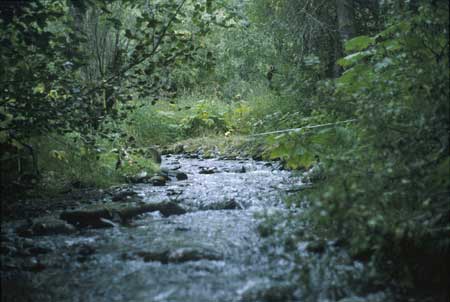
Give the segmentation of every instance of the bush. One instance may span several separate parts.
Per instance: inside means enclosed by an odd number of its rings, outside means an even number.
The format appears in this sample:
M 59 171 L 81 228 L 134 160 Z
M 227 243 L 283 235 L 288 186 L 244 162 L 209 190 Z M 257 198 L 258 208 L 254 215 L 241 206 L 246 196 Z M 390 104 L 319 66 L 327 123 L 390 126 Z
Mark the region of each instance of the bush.
M 199 100 L 193 107 L 188 110 L 188 114 L 181 120 L 181 127 L 185 136 L 185 137 L 200 136 L 215 133 L 225 133 L 228 129 L 226 124 L 225 117 L 227 106 L 216 100 L 211 101 L 203 100 Z
M 79 136 L 73 133 L 63 136 L 51 135 L 37 139 L 36 146 L 39 151 L 39 163 L 43 180 L 40 185 L 47 191 L 59 191 L 71 186 L 80 187 L 95 187 L 104 188 L 113 185 L 125 182 L 129 176 L 133 176 L 143 171 L 150 173 L 155 172 L 158 168 L 151 155 L 141 152 L 133 152 L 127 151 L 125 157 L 123 149 L 114 149 L 110 142 L 100 140 L 99 147 L 93 148 L 82 143 L 78 140 Z M 119 156 L 122 164 L 118 165 Z
M 449 180 L 448 174 L 450 161 L 448 153 L 449 97 L 448 49 L 445 34 L 442 28 L 448 28 L 448 14 L 446 8 L 436 9 L 424 4 L 418 14 L 405 21 L 397 22 L 374 37 L 362 36 L 348 42 L 347 49 L 353 53 L 339 62 L 348 69 L 337 81 L 336 102 L 333 110 L 353 106 L 353 115 L 358 118 L 357 126 L 345 134 L 350 140 L 340 140 L 339 144 L 346 148 L 329 148 L 330 154 L 322 160 L 328 168 L 325 183 L 315 197 L 311 217 L 316 224 L 346 239 L 355 255 L 365 254 L 382 264 L 388 259 L 396 259 L 396 266 L 388 272 L 401 277 L 408 285 L 419 285 L 446 286 L 450 270 L 448 261 L 450 221 Z M 333 140 L 328 140 L 323 143 L 330 146 Z M 334 147 L 339 141 L 334 140 Z
M 180 120 L 177 116 L 176 111 L 174 106 L 163 101 L 159 101 L 156 105 L 145 105 L 139 108 L 131 114 L 126 124 L 126 132 L 136 140 L 137 146 L 146 147 L 153 145 L 163 145 L 172 143 L 178 139 L 181 135 L 181 129 L 179 125 Z

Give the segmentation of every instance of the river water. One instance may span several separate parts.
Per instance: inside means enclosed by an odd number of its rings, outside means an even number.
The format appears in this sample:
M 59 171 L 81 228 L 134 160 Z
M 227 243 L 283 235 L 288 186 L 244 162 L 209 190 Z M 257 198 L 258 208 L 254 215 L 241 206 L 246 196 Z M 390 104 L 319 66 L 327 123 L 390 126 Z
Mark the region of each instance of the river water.
M 13 284 L 17 292 L 16 301 L 134 301 L 138 302 L 157 301 L 201 302 L 220 301 L 287 301 L 291 299 L 306 301 L 333 301 L 338 296 L 345 296 L 355 294 L 348 286 L 343 289 L 339 282 L 350 278 L 323 272 L 324 263 L 317 259 L 305 280 L 301 275 L 293 278 L 293 273 L 299 270 L 298 259 L 289 258 L 282 247 L 275 242 L 268 244 L 258 231 L 262 216 L 286 217 L 301 209 L 287 209 L 284 201 L 291 190 L 301 188 L 302 184 L 300 178 L 278 168 L 276 164 L 246 160 L 199 159 L 178 155 L 164 157 L 162 166 L 186 172 L 188 179 L 181 181 L 174 180 L 161 187 L 139 184 L 130 187 L 147 203 L 171 200 L 178 203 L 187 210 L 187 214 L 177 216 L 163 217 L 157 212 L 142 215 L 128 224 L 104 229 L 85 229 L 69 235 L 38 236 L 31 239 L 49 250 L 33 258 L 35 262 L 45 265 L 39 272 L 26 273 L 19 284 Z M 333 256 L 334 262 L 345 268 L 338 270 L 357 280 L 364 271 L 360 264 L 343 261 L 339 256 Z M 296 243 L 294 248 L 298 254 L 306 253 L 306 244 Z M 290 227 L 286 221 L 285 227 Z

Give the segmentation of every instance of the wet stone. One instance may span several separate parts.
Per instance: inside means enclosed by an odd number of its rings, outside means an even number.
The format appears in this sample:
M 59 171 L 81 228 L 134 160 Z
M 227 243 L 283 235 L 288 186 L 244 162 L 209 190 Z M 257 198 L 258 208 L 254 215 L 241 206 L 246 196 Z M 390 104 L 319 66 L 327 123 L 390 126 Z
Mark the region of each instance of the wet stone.
M 203 210 L 238 210 L 243 209 L 243 206 L 235 200 L 233 199 L 229 200 L 227 200 L 220 202 L 211 204 L 204 207 Z
M 260 154 L 255 154 L 257 155 L 253 155 L 252 158 L 253 160 L 257 161 L 261 161 L 263 160 L 263 156 Z
M 138 252 L 137 251 L 136 256 L 140 257 L 145 262 L 160 262 L 164 264 L 168 264 L 169 255 L 169 251 L 163 251 L 161 252 Z M 133 259 L 133 256 L 127 255 L 122 255 L 125 260 L 129 259 Z
M 159 176 L 159 175 L 157 176 L 153 176 L 150 180 L 149 182 L 153 185 L 156 186 L 165 186 L 167 181 L 167 178 L 163 176 Z
M 181 168 L 181 166 L 176 168 L 179 168 L 177 169 L 174 169 L 162 168 L 158 175 L 162 176 L 167 179 L 165 180 L 170 180 L 171 178 L 175 178 L 178 180 L 187 180 L 188 178 L 187 174 L 184 172 L 178 171 L 178 169 Z
M 138 193 L 134 191 L 130 190 L 124 190 L 126 191 L 121 191 L 113 195 L 112 200 L 112 201 L 116 202 L 125 201 L 135 200 L 139 199 L 138 197 Z
M 65 235 L 74 233 L 77 230 L 71 225 L 62 220 L 52 217 L 43 218 L 37 219 L 30 224 L 19 227 L 16 231 L 18 235 L 27 237 L 32 236 L 43 236 L 52 235 L 65 234 Z
M 171 166 L 171 170 L 175 170 L 173 171 L 180 170 L 181 169 L 181 165 L 173 165 L 175 166 Z
M 103 207 L 98 207 L 61 212 L 60 217 L 61 219 L 71 224 L 81 228 L 86 227 L 102 228 L 109 227 L 115 227 L 116 225 L 113 221 L 117 221 L 125 223 L 134 218 L 142 214 L 159 211 L 164 216 L 178 215 L 185 214 L 186 210 L 179 205 L 173 202 L 162 202 L 158 203 L 152 203 L 136 205 L 122 204 L 118 204 L 116 203 L 107 208 Z
M 240 168 L 228 169 L 224 170 L 227 172 L 236 173 L 246 173 L 247 171 L 247 169 L 243 164 Z
M 166 194 L 169 196 L 177 196 L 182 194 L 184 192 L 179 188 L 175 187 L 171 187 L 166 190 Z
M 136 256 L 140 257 L 145 262 L 161 262 L 162 264 L 175 263 L 182 263 L 192 261 L 199 261 L 204 260 L 215 261 L 223 259 L 221 255 L 213 251 L 203 250 L 199 250 L 191 248 L 182 248 L 172 251 L 167 250 L 161 251 L 149 251 L 137 252 Z M 126 254 L 121 257 L 126 260 L 132 258 L 134 257 Z
M 215 260 L 221 260 L 222 256 L 219 254 L 213 251 L 202 250 L 198 250 L 189 248 L 183 248 L 181 249 L 175 250 L 174 252 L 170 253 L 169 258 L 169 262 L 172 262 L 177 263 L 191 261 L 210 260 L 214 261 Z
M 174 202 L 164 202 L 166 203 L 162 203 L 159 209 L 160 213 L 164 216 L 166 217 L 174 215 L 182 215 L 187 213 L 187 211 L 182 207 Z
M 200 167 L 199 175 L 200 174 L 213 174 L 217 173 L 217 169 L 214 167 Z
M 182 180 L 187 180 L 188 178 L 187 174 L 183 172 L 179 172 L 177 173 L 176 174 L 176 179 L 181 181 Z
M 175 231 L 183 232 L 187 232 L 191 230 L 191 228 L 187 227 L 177 227 L 176 226 Z

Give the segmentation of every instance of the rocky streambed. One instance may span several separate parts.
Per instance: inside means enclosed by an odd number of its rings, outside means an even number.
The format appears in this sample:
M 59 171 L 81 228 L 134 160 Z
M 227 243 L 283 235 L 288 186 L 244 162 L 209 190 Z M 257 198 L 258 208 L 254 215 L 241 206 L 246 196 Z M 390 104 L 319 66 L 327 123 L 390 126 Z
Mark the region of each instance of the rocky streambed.
M 198 159 L 183 155 L 166 155 L 162 161 L 171 181 L 128 185 L 113 189 L 94 199 L 38 217 L 2 223 L 2 264 L 1 269 L 2 301 L 181 301 L 185 302 L 224 301 L 333 301 L 355 296 L 358 281 L 365 273 L 365 268 L 342 253 L 335 251 L 335 243 L 313 240 L 306 242 L 292 241 L 291 248 L 294 253 L 286 252 L 285 247 L 291 238 L 281 238 L 282 242 L 270 242 L 260 236 L 265 232 L 260 226 L 262 216 L 275 213 L 276 218 L 286 217 L 286 223 L 280 227 L 300 229 L 289 224 L 287 217 L 302 210 L 285 207 L 284 201 L 287 195 L 302 188 L 301 178 L 279 168 L 276 163 L 258 162 L 251 160 Z M 369 301 L 387 301 L 386 292 L 375 292 Z M 303 263 L 302 255 L 318 255 Z M 338 269 L 326 268 L 331 261 Z

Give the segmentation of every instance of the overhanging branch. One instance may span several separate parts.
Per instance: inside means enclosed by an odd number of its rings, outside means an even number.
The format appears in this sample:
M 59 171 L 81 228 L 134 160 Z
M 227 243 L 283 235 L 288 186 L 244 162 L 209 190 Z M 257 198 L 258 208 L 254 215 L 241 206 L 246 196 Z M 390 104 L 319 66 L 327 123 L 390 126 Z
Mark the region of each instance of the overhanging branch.
M 166 35 L 168 30 L 184 5 L 187 0 L 182 0 L 178 6 L 175 12 L 170 19 L 166 25 L 163 29 L 157 41 L 154 45 L 152 51 L 148 54 L 140 59 L 130 64 L 114 75 L 103 81 L 102 84 L 95 87 L 89 90 L 89 91 L 82 95 L 83 98 L 103 88 L 104 85 L 112 82 L 129 71 L 142 63 L 153 56 L 157 51 L 162 42 L 163 39 Z

